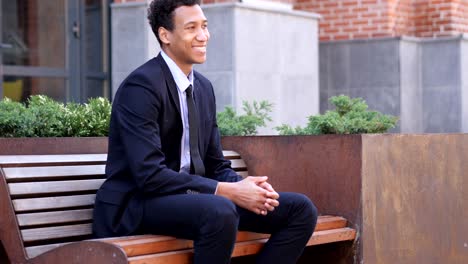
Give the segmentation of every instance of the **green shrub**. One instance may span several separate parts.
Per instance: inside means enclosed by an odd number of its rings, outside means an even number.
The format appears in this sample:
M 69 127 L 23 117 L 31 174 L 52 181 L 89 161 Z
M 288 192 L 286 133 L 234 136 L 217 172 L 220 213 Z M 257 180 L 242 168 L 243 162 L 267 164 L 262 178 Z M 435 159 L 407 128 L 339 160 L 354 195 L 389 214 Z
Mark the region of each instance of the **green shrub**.
M 30 97 L 27 102 L 27 107 L 21 103 L 13 102 L 7 98 L 0 102 L 0 137 L 79 137 L 102 136 L 107 136 L 110 122 L 111 104 L 106 98 L 97 98 L 89 99 L 87 104 L 68 103 L 67 105 L 57 102 L 46 96 L 42 95 L 36 95 Z
M 20 103 L 12 101 L 8 97 L 0 101 L 0 137 L 5 137 L 26 136 L 21 134 L 24 129 L 23 128 L 24 124 L 23 119 L 26 109 L 25 106 Z
M 90 137 L 93 136 L 107 136 L 110 122 L 111 104 L 106 98 L 93 98 L 89 99 L 88 103 L 83 105 L 72 103 L 67 104 L 65 118 L 66 136 Z
M 63 132 L 65 129 L 63 121 L 64 119 L 64 105 L 55 101 L 47 96 L 41 95 L 30 96 L 28 101 L 28 105 L 23 121 L 25 124 L 23 135 L 27 137 L 58 137 L 63 136 Z
M 88 104 L 85 105 L 85 114 L 87 122 L 87 129 L 90 133 L 86 136 L 107 136 L 109 130 L 111 110 L 111 104 L 107 99 L 103 98 L 93 98 L 88 100 Z
M 284 124 L 281 126 L 276 128 L 281 135 L 307 135 L 330 134 L 349 134 L 372 133 L 383 133 L 396 126 L 398 118 L 393 116 L 382 114 L 376 111 L 369 111 L 366 102 L 361 98 L 350 98 L 347 96 L 341 95 L 332 97 L 329 99 L 330 103 L 334 105 L 336 109 L 333 111 L 328 111 L 322 115 L 312 116 L 308 117 L 308 122 L 307 126 L 303 128 L 299 127 L 293 128 Z
M 266 121 L 271 121 L 271 117 L 269 115 L 272 110 L 272 104 L 266 101 L 261 101 L 259 104 L 255 101 L 251 104 L 243 100 L 243 111 L 246 113 L 242 115 L 238 115 L 232 107 L 227 106 L 224 111 L 217 114 L 217 120 L 220 133 L 223 136 L 230 136 L 237 135 L 241 136 L 256 135 L 258 127 L 262 127 L 266 126 Z

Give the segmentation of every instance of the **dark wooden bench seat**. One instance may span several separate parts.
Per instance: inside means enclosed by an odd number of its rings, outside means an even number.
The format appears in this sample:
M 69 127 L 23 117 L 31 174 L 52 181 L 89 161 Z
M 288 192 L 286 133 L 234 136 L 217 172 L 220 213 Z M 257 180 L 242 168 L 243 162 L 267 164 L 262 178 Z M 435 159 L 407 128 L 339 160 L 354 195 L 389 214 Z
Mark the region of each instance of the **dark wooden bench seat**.
M 91 235 L 92 215 L 95 193 L 104 180 L 104 173 L 106 154 L 79 154 L 75 155 L 28 155 L 0 156 L 0 239 L 11 262 L 16 263 L 139 263 L 190 263 L 193 255 L 193 241 L 158 235 L 146 235 L 100 239 L 92 239 Z M 308 243 L 309 246 L 334 242 L 355 240 L 356 231 L 347 227 L 346 219 L 334 216 L 320 216 L 316 230 Z M 239 232 L 232 257 L 257 254 L 268 239 L 268 235 L 249 232 Z M 246 164 L 235 151 L 224 151 L 224 155 L 232 161 L 233 168 L 241 175 L 248 175 Z

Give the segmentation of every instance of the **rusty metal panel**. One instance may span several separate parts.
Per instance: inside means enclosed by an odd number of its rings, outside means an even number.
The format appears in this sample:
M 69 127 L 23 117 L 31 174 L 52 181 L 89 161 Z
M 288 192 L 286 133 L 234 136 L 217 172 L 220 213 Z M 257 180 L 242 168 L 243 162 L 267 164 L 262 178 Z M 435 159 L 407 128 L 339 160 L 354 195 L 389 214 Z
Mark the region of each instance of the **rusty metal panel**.
M 0 138 L 0 155 L 33 155 L 56 154 L 96 154 L 107 153 L 108 141 L 108 137 L 64 137 L 62 138 Z
M 223 149 L 237 151 L 247 164 L 249 172 L 253 175 L 264 175 L 269 176 L 269 180 L 278 191 L 291 191 L 305 194 L 316 204 L 320 214 L 331 214 L 343 216 L 349 220 L 349 225 L 359 232 L 361 225 L 361 135 L 327 135 L 323 136 L 264 136 L 242 137 L 222 137 Z M 353 255 L 359 255 L 359 246 L 357 242 L 352 250 L 348 245 L 345 263 L 353 263 Z M 332 262 L 324 262 L 325 257 L 320 263 L 334 263 Z
M 362 190 L 363 222 L 362 237 L 363 263 L 439 263 L 462 264 L 468 263 L 468 134 L 449 134 L 411 135 L 392 134 L 388 135 L 363 135 L 363 155 Z
M 222 137 L 223 149 L 232 149 L 239 153 L 247 164 L 249 171 L 252 175 L 264 175 L 269 176 L 269 181 L 280 191 L 290 191 L 303 193 L 312 199 L 322 214 L 335 214 L 344 216 L 353 223 L 357 221 L 360 203 L 361 140 L 360 135 L 354 136 L 264 136 L 242 137 Z

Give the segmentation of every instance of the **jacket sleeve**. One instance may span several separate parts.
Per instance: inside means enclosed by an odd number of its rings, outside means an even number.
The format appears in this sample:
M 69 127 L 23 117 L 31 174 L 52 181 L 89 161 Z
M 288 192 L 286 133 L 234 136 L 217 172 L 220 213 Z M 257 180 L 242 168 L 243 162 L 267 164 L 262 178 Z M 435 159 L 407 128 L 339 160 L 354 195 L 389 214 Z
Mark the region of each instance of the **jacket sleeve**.
M 210 88 L 212 97 L 211 104 L 212 102 L 212 109 L 211 113 L 212 125 L 210 133 L 210 137 L 206 155 L 204 163 L 207 170 L 207 176 L 218 181 L 223 182 L 236 182 L 244 179 L 234 171 L 231 166 L 231 162 L 225 159 L 223 155 L 219 131 L 216 118 L 216 105 L 214 92 L 211 83 L 208 84 Z
M 127 80 L 119 89 L 122 89 L 114 102 L 113 113 L 123 147 L 125 151 L 132 175 L 139 189 L 145 193 L 149 193 L 161 195 L 167 194 L 188 193 L 214 193 L 217 186 L 217 181 L 204 177 L 177 172 L 167 167 L 165 161 L 165 156 L 162 150 L 159 125 L 157 121 L 160 117 L 161 113 L 161 95 L 150 81 L 140 77 Z

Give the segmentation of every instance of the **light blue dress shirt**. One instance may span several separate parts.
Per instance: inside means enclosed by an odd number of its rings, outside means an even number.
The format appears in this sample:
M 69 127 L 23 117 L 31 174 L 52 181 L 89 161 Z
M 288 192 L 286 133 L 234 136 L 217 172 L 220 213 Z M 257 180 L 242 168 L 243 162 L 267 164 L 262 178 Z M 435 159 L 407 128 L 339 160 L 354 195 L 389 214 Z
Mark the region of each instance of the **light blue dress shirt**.
M 188 109 L 187 107 L 186 90 L 191 84 L 194 91 L 195 87 L 193 85 L 194 76 L 193 75 L 193 69 L 187 77 L 182 71 L 170 57 L 163 51 L 160 52 L 162 56 L 168 66 L 176 84 L 178 89 L 179 102 L 180 104 L 183 129 L 181 141 L 181 156 L 180 171 L 189 173 L 191 164 L 190 157 L 189 129 Z

